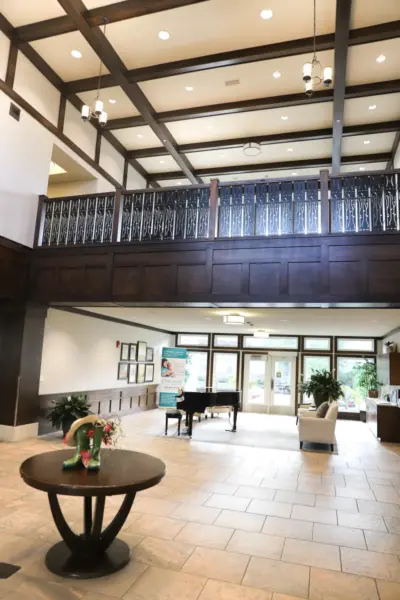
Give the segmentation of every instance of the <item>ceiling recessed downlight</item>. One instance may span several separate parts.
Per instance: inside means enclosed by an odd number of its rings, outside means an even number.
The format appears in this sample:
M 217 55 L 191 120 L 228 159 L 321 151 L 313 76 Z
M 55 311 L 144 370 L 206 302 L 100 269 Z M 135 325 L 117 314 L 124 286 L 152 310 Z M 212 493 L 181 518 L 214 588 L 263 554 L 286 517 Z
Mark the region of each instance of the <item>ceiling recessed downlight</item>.
M 366 145 L 370 144 L 370 140 L 364 140 L 364 144 Z
M 72 58 L 73 57 L 78 59 L 82 58 L 82 53 L 78 50 L 75 49 L 71 51 Z
M 267 20 L 271 19 L 273 15 L 273 11 L 270 9 L 263 9 L 260 14 L 260 16 L 263 20 Z
M 143 134 L 139 134 L 141 133 L 137 134 L 137 136 L 140 140 L 141 139 L 143 138 Z
M 258 156 L 261 152 L 261 148 L 260 144 L 253 142 L 249 142 L 243 146 L 243 152 L 246 156 L 255 157 L 253 156 Z
M 192 92 L 194 89 L 194 87 L 190 86 L 185 86 L 185 90 L 188 92 Z
M 283 116 L 281 116 L 281 120 L 285 120 L 284 121 L 288 120 L 289 117 L 285 115 Z
M 366 169 L 364 167 L 360 167 L 359 169 L 360 171 L 364 171 Z
M 245 321 L 245 318 L 241 315 L 224 315 L 223 317 L 223 321 L 225 324 L 238 325 L 243 325 Z
M 273 77 L 276 79 L 280 78 L 281 77 L 281 73 L 280 71 L 276 71 L 273 73 Z
M 160 31 L 158 35 L 159 39 L 163 40 L 164 41 L 168 40 L 170 37 L 170 36 L 169 32 L 163 30 L 161 31 Z
M 297 176 L 297 174 L 298 173 L 294 172 L 293 171 L 292 176 Z
M 112 104 L 116 104 L 116 100 L 112 98 L 109 98 L 109 103 Z
M 287 148 L 287 152 L 293 152 L 293 148 Z
M 159 164 L 163 164 L 166 162 L 163 160 L 158 161 L 161 163 Z
M 374 110 L 378 107 L 374 104 L 372 106 L 371 104 L 368 108 L 370 111 Z
M 376 62 L 381 63 L 385 61 L 386 60 L 386 56 L 384 54 L 380 54 L 376 59 Z

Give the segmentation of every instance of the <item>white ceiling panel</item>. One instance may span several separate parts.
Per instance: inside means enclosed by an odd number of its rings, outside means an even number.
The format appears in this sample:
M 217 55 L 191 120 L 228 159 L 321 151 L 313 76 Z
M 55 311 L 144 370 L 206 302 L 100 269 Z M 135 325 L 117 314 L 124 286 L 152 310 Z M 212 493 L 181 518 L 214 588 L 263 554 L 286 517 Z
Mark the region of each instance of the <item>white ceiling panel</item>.
M 104 103 L 104 109 L 108 115 L 108 119 L 124 118 L 125 117 L 138 115 L 139 113 L 128 97 L 120 87 L 116 86 L 100 90 L 100 98 Z M 79 93 L 78 95 L 83 102 L 90 105 L 95 99 L 98 91 L 91 91 Z M 117 101 L 114 103 L 110 102 L 110 99 Z
M 180 171 L 180 168 L 172 157 L 173 156 L 167 156 L 146 158 L 138 159 L 138 161 L 145 169 L 149 173 Z
M 57 0 L 0 0 L 0 11 L 11 23 L 15 27 L 23 26 L 24 25 L 62 16 L 66 14 Z
M 396 133 L 384 133 L 369 135 L 346 137 L 342 139 L 342 155 L 344 156 L 364 154 L 372 154 L 391 151 L 391 150 Z M 367 144 L 364 142 L 370 142 Z
M 157 111 L 165 111 L 184 108 L 190 108 L 198 106 L 289 94 L 304 92 L 304 85 L 302 79 L 303 64 L 311 58 L 309 54 L 240 65 L 165 78 L 157 80 L 143 82 L 139 84 L 151 103 Z M 333 50 L 319 53 L 319 57 L 323 65 L 333 65 Z M 239 79 L 239 85 L 226 86 L 224 82 Z M 273 72 L 281 72 L 281 78 L 273 78 Z M 193 87 L 193 91 L 187 91 L 185 87 Z
M 244 48 L 269 44 L 312 36 L 313 26 L 313 4 L 311 0 L 302 0 L 301 10 L 296 11 L 296 18 L 287 18 L 293 11 L 293 0 L 270 0 L 266 3 L 262 0 L 212 0 L 189 6 L 110 24 L 108 28 L 109 39 L 129 69 Z M 317 4 L 317 34 L 334 33 L 336 4 L 335 0 L 319 0 Z M 273 17 L 268 20 L 260 19 L 260 11 L 266 8 L 273 10 Z M 167 41 L 161 41 L 158 36 L 160 31 L 166 31 L 171 35 Z
M 378 162 L 376 163 L 370 163 L 359 165 L 361 164 L 347 165 L 342 165 L 340 170 L 341 174 L 352 173 L 359 173 L 363 171 L 367 172 L 372 171 L 380 171 L 386 169 L 387 163 L 385 162 Z
M 139 127 L 135 127 L 111 131 L 119 141 L 124 145 L 127 150 L 137 150 L 147 148 L 163 147 L 162 143 L 157 137 L 149 126 L 143 126 Z
M 400 72 L 400 37 L 393 39 L 387 40 L 380 42 L 349 47 L 348 54 L 346 85 L 352 86 L 353 85 L 398 79 Z M 384 55 L 387 59 L 383 62 L 377 62 L 376 60 L 379 55 Z
M 400 120 L 400 93 L 390 94 L 351 99 L 345 100 L 344 119 L 344 125 L 350 125 L 363 124 L 396 120 Z M 368 107 L 376 107 L 372 110 Z
M 209 177 L 202 177 L 204 183 L 210 183 L 211 179 L 215 179 L 216 177 L 222 182 L 250 181 L 262 179 L 273 179 L 286 178 L 292 176 L 299 179 L 314 176 L 318 176 L 320 172 L 320 168 L 296 169 L 297 170 L 292 169 L 288 169 L 264 171 L 234 175 L 230 174 L 225 174 Z
M 181 178 L 183 179 L 163 180 L 159 180 L 157 183 L 163 187 L 188 186 L 192 185 L 190 181 L 187 179 Z
M 352 0 L 351 23 L 351 27 L 352 29 L 371 26 L 376 24 L 399 20 L 400 18 L 400 2 L 397 0 L 379 0 L 379 2 L 362 0 Z

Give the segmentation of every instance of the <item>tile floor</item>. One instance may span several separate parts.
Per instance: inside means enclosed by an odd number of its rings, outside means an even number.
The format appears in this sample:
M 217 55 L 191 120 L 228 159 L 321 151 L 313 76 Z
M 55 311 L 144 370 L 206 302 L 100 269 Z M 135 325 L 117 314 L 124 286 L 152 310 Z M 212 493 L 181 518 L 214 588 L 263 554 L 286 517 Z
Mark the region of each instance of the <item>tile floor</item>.
M 124 570 L 110 577 L 77 582 L 56 577 L 45 569 L 44 556 L 48 548 L 59 539 L 51 518 L 45 494 L 27 487 L 19 477 L 18 469 L 21 462 L 30 455 L 63 447 L 61 438 L 49 437 L 13 444 L 1 444 L 0 481 L 0 561 L 21 565 L 21 570 L 7 580 L 0 580 L 0 600 L 108 600 L 120 598 L 133 600 L 400 600 L 400 446 L 380 445 L 363 423 L 341 422 L 337 426 L 338 452 L 305 452 L 220 443 L 201 442 L 173 436 L 162 437 L 163 415 L 157 410 L 124 418 L 122 446 L 158 456 L 167 463 L 167 475 L 157 487 L 139 494 L 121 536 L 132 548 L 133 560 Z M 66 498 L 62 502 L 64 511 L 72 526 L 81 527 L 81 500 Z M 108 499 L 107 516 L 112 517 L 119 498 Z M 265 417 L 279 427 L 279 418 Z M 286 428 L 296 426 L 284 417 Z M 227 423 L 220 421 L 221 430 L 225 430 Z M 261 415 L 254 415 L 259 427 Z

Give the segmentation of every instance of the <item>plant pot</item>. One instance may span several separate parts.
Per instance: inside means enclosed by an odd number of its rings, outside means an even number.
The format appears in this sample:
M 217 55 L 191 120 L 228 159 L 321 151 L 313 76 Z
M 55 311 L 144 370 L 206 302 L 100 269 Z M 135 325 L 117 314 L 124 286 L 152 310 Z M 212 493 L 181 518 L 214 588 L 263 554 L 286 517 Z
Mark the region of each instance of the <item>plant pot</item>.
M 68 417 L 66 417 L 62 422 L 62 427 L 63 435 L 65 436 L 68 432 L 74 422 L 75 422 L 76 418 L 77 417 L 70 416 Z
M 379 393 L 378 390 L 369 390 L 368 393 L 368 397 L 373 398 L 377 398 L 379 397 Z
M 322 403 L 329 401 L 329 395 L 327 394 L 314 394 L 314 402 L 317 409 Z

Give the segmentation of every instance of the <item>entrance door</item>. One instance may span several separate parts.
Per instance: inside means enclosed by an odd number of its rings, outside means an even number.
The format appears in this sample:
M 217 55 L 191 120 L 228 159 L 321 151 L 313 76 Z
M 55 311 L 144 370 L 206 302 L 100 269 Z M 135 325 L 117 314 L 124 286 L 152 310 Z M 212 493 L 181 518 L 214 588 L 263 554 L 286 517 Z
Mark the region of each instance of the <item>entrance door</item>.
M 243 405 L 244 411 L 291 415 L 295 414 L 295 379 L 296 357 L 280 355 L 279 356 L 256 354 L 245 354 L 243 397 L 244 401 Z

